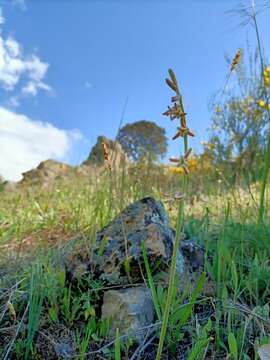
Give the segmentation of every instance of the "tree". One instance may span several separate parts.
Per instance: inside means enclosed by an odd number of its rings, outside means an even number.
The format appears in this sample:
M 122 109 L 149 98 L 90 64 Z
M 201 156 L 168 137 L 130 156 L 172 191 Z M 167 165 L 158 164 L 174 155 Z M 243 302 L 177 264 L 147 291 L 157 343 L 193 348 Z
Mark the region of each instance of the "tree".
M 117 137 L 117 141 L 121 144 L 124 150 L 132 160 L 138 161 L 145 157 L 152 160 L 162 157 L 166 154 L 167 148 L 167 139 L 165 133 L 165 129 L 160 127 L 153 122 L 143 120 L 134 123 L 128 124 L 121 128 L 119 132 Z

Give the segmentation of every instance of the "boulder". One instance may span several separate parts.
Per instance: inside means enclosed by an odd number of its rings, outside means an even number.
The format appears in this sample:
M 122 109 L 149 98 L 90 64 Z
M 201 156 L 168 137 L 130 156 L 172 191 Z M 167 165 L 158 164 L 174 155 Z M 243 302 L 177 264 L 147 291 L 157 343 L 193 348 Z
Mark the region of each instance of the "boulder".
M 104 294 L 102 309 L 102 319 L 107 319 L 111 321 L 111 335 L 115 336 L 116 329 L 118 328 L 121 335 L 127 334 L 135 338 L 139 343 L 143 340 L 145 332 L 145 327 L 152 324 L 154 321 L 154 309 L 150 291 L 144 287 L 133 287 L 135 288 L 130 288 L 118 290 L 107 290 Z
M 128 206 L 106 226 L 97 233 L 96 240 L 96 245 L 90 258 L 85 252 L 81 253 L 76 252 L 65 258 L 65 262 L 68 273 L 74 278 L 79 278 L 88 274 L 99 278 L 107 283 L 114 285 L 125 285 L 143 280 L 142 273 L 142 265 L 144 262 L 142 255 L 142 244 L 143 242 L 147 254 L 153 276 L 161 281 L 165 286 L 168 284 L 169 272 L 169 267 L 172 254 L 175 237 L 175 232 L 170 226 L 167 213 L 162 203 L 150 197 L 146 197 L 133 203 Z M 199 245 L 195 239 L 182 239 L 180 243 L 180 247 L 177 252 L 177 273 L 179 280 L 179 293 L 186 289 L 193 290 L 204 268 L 205 253 L 204 248 Z M 215 296 L 215 289 L 214 282 L 208 276 L 203 289 L 204 295 L 211 296 Z
M 99 136 L 96 143 L 92 149 L 87 160 L 81 165 L 87 165 L 101 167 L 107 164 L 104 155 L 104 150 L 103 143 L 108 150 L 108 154 L 109 158 L 108 161 L 112 168 L 118 169 L 125 165 L 128 161 L 128 158 L 122 147 L 120 143 L 107 138 L 104 136 Z
M 132 274 L 141 273 L 137 263 L 142 260 L 142 253 L 141 246 L 143 242 L 150 261 L 153 265 L 157 260 L 166 267 L 171 259 L 175 235 L 174 230 L 170 228 L 168 216 L 162 203 L 150 197 L 146 197 L 131 204 L 125 209 L 110 223 L 97 233 L 96 243 L 97 247 L 95 251 L 96 256 L 95 259 L 99 266 L 101 271 L 107 273 L 123 272 L 123 266 L 127 259 L 132 266 Z M 183 269 L 183 257 L 178 250 L 177 259 L 177 269 L 180 274 Z

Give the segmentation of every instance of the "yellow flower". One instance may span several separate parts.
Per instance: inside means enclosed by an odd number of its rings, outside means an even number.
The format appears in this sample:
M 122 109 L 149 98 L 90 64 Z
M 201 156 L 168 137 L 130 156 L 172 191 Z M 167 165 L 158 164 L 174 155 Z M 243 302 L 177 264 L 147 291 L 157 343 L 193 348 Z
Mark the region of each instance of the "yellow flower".
M 168 170 L 169 173 L 172 174 L 183 174 L 184 172 L 184 170 L 180 167 L 169 167 Z
M 198 169 L 198 160 L 196 158 L 192 158 L 188 160 L 188 168 L 190 168 L 191 172 L 193 169 L 193 171 Z
M 216 106 L 215 111 L 217 113 L 221 113 L 222 111 L 221 107 L 220 106 Z
M 269 73 L 270 73 L 270 66 L 267 66 L 265 69 L 266 72 Z
M 267 106 L 270 111 L 270 102 Z
M 265 101 L 261 100 L 258 100 L 257 102 L 258 106 L 262 107 L 263 109 L 266 105 Z
M 266 77 L 264 77 L 263 81 L 264 79 L 264 85 L 265 87 L 269 87 L 270 85 L 270 77 L 268 76 Z

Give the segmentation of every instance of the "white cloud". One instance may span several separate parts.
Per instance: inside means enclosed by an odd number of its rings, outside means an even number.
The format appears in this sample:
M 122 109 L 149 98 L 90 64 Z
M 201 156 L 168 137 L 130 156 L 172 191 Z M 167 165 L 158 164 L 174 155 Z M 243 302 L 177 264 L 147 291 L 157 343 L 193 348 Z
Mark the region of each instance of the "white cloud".
M 1 87 L 8 91 L 19 90 L 22 95 L 27 95 L 36 96 L 39 90 L 52 91 L 51 87 L 44 82 L 45 77 L 49 66 L 49 64 L 40 60 L 39 57 L 33 54 L 25 55 L 22 46 L 11 36 L 6 37 L 5 39 L 0 30 L 0 87 Z M 5 20 L 2 13 L 2 9 L 0 7 L 0 25 L 4 24 Z
M 51 158 L 61 160 L 65 160 L 75 141 L 81 140 L 82 136 L 78 130 L 68 131 L 57 128 L 51 124 L 39 121 L 34 121 L 24 115 L 13 112 L 0 106 L 0 174 L 7 180 L 17 181 L 21 179 L 21 173 L 29 170 L 35 167 L 42 161 Z
M 0 25 L 4 24 L 5 22 L 5 17 L 4 19 L 2 8 L 0 8 Z
M 52 88 L 46 84 L 42 82 L 35 83 L 34 81 L 29 81 L 22 89 L 22 94 L 26 95 L 30 95 L 35 96 L 37 95 L 39 89 L 42 89 L 49 92 L 52 92 Z
M 16 86 L 22 78 L 26 79 L 26 84 L 23 85 L 22 89 L 23 93 L 34 95 L 36 95 L 39 89 L 50 90 L 49 86 L 43 82 L 45 76 L 49 65 L 41 61 L 37 56 L 33 55 L 29 57 L 24 57 L 22 50 L 18 42 L 11 37 L 4 39 L 0 34 L 0 85 L 7 90 L 10 91 L 14 90 Z M 31 91 L 25 91 L 29 86 L 31 83 Z

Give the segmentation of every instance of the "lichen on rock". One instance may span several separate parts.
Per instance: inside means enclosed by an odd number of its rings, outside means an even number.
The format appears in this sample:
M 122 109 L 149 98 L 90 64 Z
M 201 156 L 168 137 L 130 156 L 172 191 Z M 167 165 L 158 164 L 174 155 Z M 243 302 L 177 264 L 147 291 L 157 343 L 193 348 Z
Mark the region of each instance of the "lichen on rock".
M 99 263 L 101 271 L 107 272 L 112 272 L 120 270 L 126 259 L 135 266 L 142 258 L 142 254 L 141 247 L 143 242 L 151 262 L 158 260 L 162 264 L 166 266 L 169 262 L 172 254 L 174 239 L 174 231 L 170 228 L 168 216 L 162 203 L 149 196 L 131 204 L 126 208 L 110 223 L 98 232 L 96 242 L 97 246 L 96 251 L 96 261 Z M 179 251 L 178 258 L 180 264 L 182 256 Z

